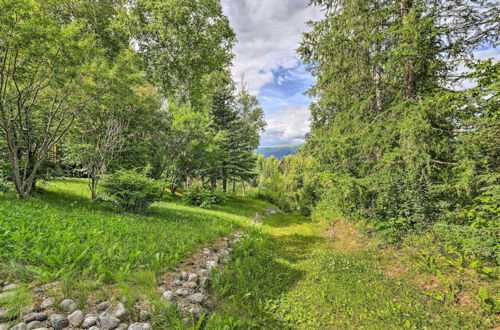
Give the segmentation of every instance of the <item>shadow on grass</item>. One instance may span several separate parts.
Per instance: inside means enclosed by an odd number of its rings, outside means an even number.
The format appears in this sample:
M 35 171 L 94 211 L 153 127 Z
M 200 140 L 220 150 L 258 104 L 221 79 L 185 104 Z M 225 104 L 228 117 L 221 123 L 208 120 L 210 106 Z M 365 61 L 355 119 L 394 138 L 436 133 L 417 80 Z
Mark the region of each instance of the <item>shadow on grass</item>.
M 285 329 L 289 327 L 281 320 L 277 319 L 273 313 L 272 301 L 293 289 L 296 284 L 304 278 L 306 272 L 295 267 L 294 264 L 307 257 L 314 245 L 323 239 L 319 237 L 297 234 L 275 237 L 257 230 L 252 230 L 248 236 L 236 247 L 232 257 L 233 259 L 220 273 L 215 276 L 213 287 L 215 294 L 217 307 L 212 318 L 208 322 L 206 329 L 215 329 L 226 328 L 230 329 L 245 328 Z

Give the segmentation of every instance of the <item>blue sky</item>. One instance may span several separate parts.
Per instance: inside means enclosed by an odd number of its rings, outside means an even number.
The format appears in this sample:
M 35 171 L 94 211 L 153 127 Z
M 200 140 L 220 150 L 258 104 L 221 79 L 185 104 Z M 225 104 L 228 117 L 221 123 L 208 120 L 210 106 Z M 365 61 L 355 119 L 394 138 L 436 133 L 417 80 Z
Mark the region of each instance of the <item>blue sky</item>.
M 311 20 L 315 21 L 322 18 L 322 11 L 317 7 L 307 5 L 309 0 L 222 0 L 225 14 L 229 17 L 231 24 L 237 35 L 238 42 L 234 49 L 235 55 L 233 70 L 233 76 L 238 81 L 243 80 L 251 93 L 257 96 L 264 110 L 267 123 L 266 131 L 261 135 L 261 146 L 269 146 L 295 144 L 301 144 L 310 126 L 310 115 L 308 107 L 312 100 L 303 94 L 314 84 L 315 80 L 306 70 L 296 52 L 302 38 L 302 33 L 309 29 L 306 23 Z M 498 48 L 485 47 L 475 51 L 474 55 L 476 59 L 492 58 L 496 61 L 500 60 L 500 52 Z M 473 81 L 464 81 L 458 88 L 467 88 L 473 85 Z M 459 72 L 465 71 L 465 67 L 458 67 Z
M 308 30 L 307 21 L 320 19 L 322 15 L 320 8 L 307 6 L 308 0 L 222 0 L 225 14 L 229 17 L 232 26 L 237 34 L 238 42 L 234 49 L 235 55 L 233 74 L 237 82 L 243 79 L 251 93 L 257 96 L 264 110 L 267 123 L 266 131 L 261 135 L 261 146 L 269 146 L 302 143 L 304 136 L 309 130 L 309 106 L 311 99 L 303 94 L 314 84 L 314 79 L 306 70 L 296 52 L 302 38 L 302 33 Z

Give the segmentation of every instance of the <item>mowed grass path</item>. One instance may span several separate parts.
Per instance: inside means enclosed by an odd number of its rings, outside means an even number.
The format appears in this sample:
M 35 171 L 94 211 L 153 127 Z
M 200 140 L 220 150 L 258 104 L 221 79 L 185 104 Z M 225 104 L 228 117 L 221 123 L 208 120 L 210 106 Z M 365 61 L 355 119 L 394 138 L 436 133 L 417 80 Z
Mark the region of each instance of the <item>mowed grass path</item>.
M 217 275 L 213 284 L 217 299 L 216 309 L 207 325 L 207 329 L 239 329 L 244 328 L 267 329 L 396 329 L 408 328 L 447 329 L 465 329 L 488 328 L 480 319 L 466 309 L 443 305 L 424 294 L 416 284 L 402 277 L 390 277 L 385 274 L 387 269 L 393 266 L 394 260 L 347 224 L 341 221 L 333 228 L 312 222 L 304 216 L 291 214 L 278 214 L 265 220 L 260 229 L 250 230 L 242 244 L 235 250 L 233 262 Z
M 221 236 L 226 235 L 251 221 L 248 217 L 264 207 L 265 203 L 242 198 L 231 198 L 225 206 L 220 206 L 215 210 L 205 210 L 184 205 L 181 199 L 168 200 L 154 204 L 146 214 L 138 215 L 122 212 L 108 205 L 90 201 L 88 189 L 84 180 L 68 179 L 50 182 L 44 186 L 44 192 L 28 200 L 19 200 L 15 195 L 0 195 L 0 278 L 5 280 L 27 282 L 35 280 L 42 282 L 52 281 L 68 275 L 90 278 L 110 283 L 125 280 L 135 271 L 146 270 L 157 274 L 172 268 L 201 245 L 206 244 Z M 240 210 L 239 214 L 233 210 Z

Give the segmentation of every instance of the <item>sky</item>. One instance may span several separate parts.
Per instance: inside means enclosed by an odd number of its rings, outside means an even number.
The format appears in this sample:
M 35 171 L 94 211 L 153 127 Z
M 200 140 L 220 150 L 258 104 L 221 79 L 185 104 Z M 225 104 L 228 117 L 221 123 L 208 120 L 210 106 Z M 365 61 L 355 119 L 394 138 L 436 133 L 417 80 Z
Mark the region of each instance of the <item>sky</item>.
M 304 94 L 316 81 L 306 69 L 296 52 L 302 38 L 302 33 L 308 30 L 307 22 L 311 20 L 315 21 L 322 18 L 322 11 L 317 7 L 308 5 L 308 0 L 222 0 L 224 12 L 229 18 L 232 27 L 237 34 L 238 42 L 234 50 L 235 56 L 233 70 L 233 75 L 236 81 L 244 80 L 248 89 L 252 94 L 257 96 L 264 110 L 267 123 L 266 131 L 261 135 L 261 146 L 269 146 L 299 144 L 303 142 L 305 134 L 309 131 L 310 123 L 310 114 L 308 108 L 312 100 Z M 475 58 L 483 60 L 492 57 L 496 63 L 500 60 L 500 48 L 485 47 L 474 52 Z M 474 81 L 464 81 L 457 89 L 468 88 L 473 85 Z M 465 67 L 459 67 L 456 73 L 465 71 Z
M 309 29 L 306 23 L 311 20 L 318 20 L 323 16 L 319 8 L 307 6 L 308 0 L 222 0 L 224 12 L 230 19 L 231 25 L 237 34 L 238 42 L 234 49 L 235 55 L 233 70 L 233 75 L 237 81 L 244 80 L 247 87 L 252 94 L 257 96 L 264 110 L 267 123 L 266 131 L 261 135 L 261 146 L 270 146 L 296 144 L 303 143 L 305 134 L 309 131 L 309 106 L 311 99 L 303 94 L 315 83 L 314 78 L 308 73 L 296 52 L 302 38 L 302 33 Z

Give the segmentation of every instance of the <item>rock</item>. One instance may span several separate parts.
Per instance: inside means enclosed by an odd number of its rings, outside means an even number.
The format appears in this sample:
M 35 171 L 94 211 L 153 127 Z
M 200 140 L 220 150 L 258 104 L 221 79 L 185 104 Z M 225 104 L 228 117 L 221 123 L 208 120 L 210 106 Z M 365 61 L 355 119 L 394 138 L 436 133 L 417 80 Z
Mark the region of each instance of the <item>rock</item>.
M 13 291 L 8 291 L 0 293 L 0 300 L 7 299 L 13 297 L 17 295 L 17 293 Z
M 128 324 L 126 323 L 122 323 L 114 330 L 127 330 L 128 328 Z
M 118 303 L 118 304 L 113 314 L 113 316 L 119 319 L 121 319 L 125 317 L 127 313 L 126 309 L 123 303 Z
M 27 324 L 27 330 L 32 330 L 37 329 L 44 328 L 44 324 L 42 322 L 38 321 L 34 321 Z
M 33 321 L 45 321 L 48 317 L 48 315 L 44 313 L 32 313 L 25 315 L 23 318 L 26 323 L 29 323 Z
M 210 270 L 213 268 L 217 267 L 217 261 L 207 261 L 206 266 L 207 269 Z
M 210 270 L 205 269 L 201 269 L 203 270 L 199 270 L 201 271 L 199 272 L 201 276 L 208 278 L 209 278 L 211 273 Z
M 196 319 L 199 319 L 205 312 L 202 307 L 198 305 L 194 305 L 189 309 L 189 313 Z
M 48 323 L 56 330 L 60 330 L 65 328 L 69 326 L 69 322 L 67 318 L 63 315 L 59 314 L 51 314 L 48 319 Z
M 70 313 L 74 312 L 77 308 L 77 302 L 72 299 L 64 299 L 59 305 L 62 311 L 67 312 L 65 313 Z
M 181 288 L 176 291 L 176 295 L 181 296 L 179 297 L 184 297 L 189 295 L 190 294 L 190 290 L 186 288 Z
M 108 329 L 114 329 L 119 326 L 120 322 L 121 323 L 119 319 L 113 316 L 106 312 L 103 312 L 103 313 L 99 315 L 99 321 L 101 326 Z
M 196 293 L 194 294 L 187 297 L 189 298 L 187 298 L 190 302 L 198 304 L 202 303 L 205 299 L 205 296 L 201 293 Z
M 55 281 L 57 282 L 48 283 L 34 289 L 33 291 L 37 294 L 41 294 L 59 285 L 60 283 L 59 281 Z
M 163 298 L 163 299 L 171 301 L 173 300 L 173 292 L 171 291 L 166 291 L 165 293 L 164 291 Z
M 92 327 L 87 330 L 100 330 L 102 329 L 96 326 L 92 326 Z
M 40 328 L 33 329 L 36 330 L 53 330 L 48 328 L 42 327 Z
M 189 275 L 187 281 L 190 282 L 197 282 L 198 276 L 196 274 L 192 273 L 190 274 Z
M 2 291 L 4 292 L 8 291 L 12 291 L 17 290 L 21 288 L 21 285 L 17 284 L 16 284 L 12 283 L 14 284 L 9 284 L 3 287 Z
M 188 276 L 187 272 L 183 272 L 185 271 L 181 272 L 181 280 L 185 281 L 186 279 L 187 281 Z
M 52 297 L 45 299 L 40 305 L 40 309 L 43 310 L 44 310 L 53 306 L 55 302 L 54 298 L 50 298 Z
M 37 310 L 36 306 L 32 305 L 26 305 L 28 306 L 24 306 L 20 309 L 21 313 L 22 314 L 31 313 Z
M 23 322 L 21 323 L 20 323 L 9 329 L 12 330 L 27 330 L 27 327 L 25 323 Z
M 10 326 L 6 324 L 0 324 L 0 330 L 9 330 Z
M 111 305 L 111 303 L 107 301 L 103 301 L 105 302 L 101 302 L 97 307 L 97 311 L 103 311 L 110 307 Z
M 182 286 L 182 281 L 178 280 L 175 280 L 173 283 L 174 286 Z
M 98 318 L 94 315 L 87 315 L 84 319 L 82 324 L 81 327 L 84 328 L 89 328 L 93 326 L 97 323 Z
M 202 288 L 206 288 L 208 284 L 209 281 L 207 277 L 200 277 L 199 280 L 199 286 Z
M 84 312 L 80 310 L 76 310 L 68 316 L 68 319 L 71 325 L 77 327 L 78 327 L 81 325 L 85 318 L 85 314 Z
M 15 318 L 16 318 L 17 314 L 13 309 L 8 309 L 4 310 L 0 310 L 0 322 L 7 322 Z
M 149 311 L 145 310 L 140 310 L 139 313 L 139 320 L 144 321 L 145 321 L 149 320 L 151 316 L 150 315 Z
M 206 248 L 205 248 L 202 253 L 205 255 L 210 255 L 211 253 L 210 249 Z
M 193 289 L 197 287 L 197 283 L 195 282 L 187 282 L 185 285 L 185 287 Z
M 135 323 L 129 326 L 128 330 L 150 330 L 153 328 L 147 323 Z

